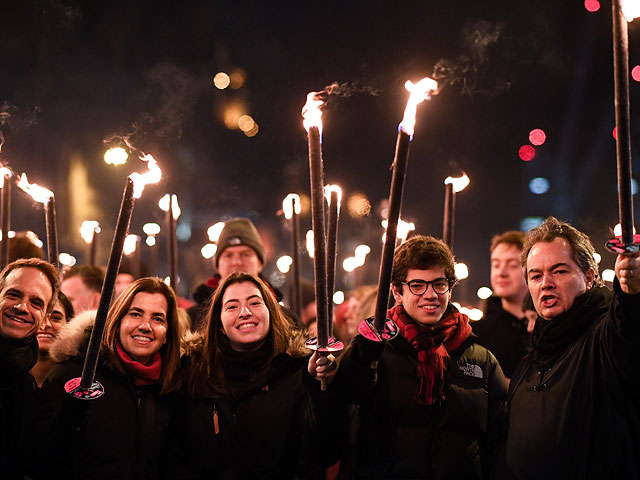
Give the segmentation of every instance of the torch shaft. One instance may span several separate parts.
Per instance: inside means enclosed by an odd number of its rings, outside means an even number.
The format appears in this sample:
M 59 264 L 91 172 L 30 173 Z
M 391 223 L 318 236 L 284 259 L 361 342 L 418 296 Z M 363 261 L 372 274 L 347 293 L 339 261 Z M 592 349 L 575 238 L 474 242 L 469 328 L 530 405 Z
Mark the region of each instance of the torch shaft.
M 444 213 L 443 216 L 443 242 L 451 249 L 453 249 L 455 218 L 455 204 L 456 196 L 453 188 L 453 184 L 449 183 L 445 185 Z
M 1 199 L 2 203 L 1 208 L 1 221 L 2 241 L 0 245 L 0 269 L 4 268 L 7 265 L 9 256 L 9 240 L 8 235 L 11 224 L 11 177 L 5 176 Z
M 633 225 L 634 221 L 632 187 L 631 183 L 632 169 L 632 164 L 630 134 L 630 117 L 628 51 L 628 23 L 623 14 L 619 0 L 612 0 L 613 37 L 614 77 L 615 95 L 616 143 L 618 194 L 619 217 L 622 230 L 622 243 L 627 244 L 633 243 Z
M 381 258 L 375 314 L 374 326 L 378 331 L 382 331 L 386 323 L 387 309 L 389 297 L 389 291 L 392 271 L 394 250 L 397 231 L 397 226 L 401 210 L 411 137 L 403 131 L 399 129 L 396 146 L 389 199 L 388 218 L 388 224 Z
M 45 214 L 46 231 L 48 252 L 48 261 L 59 270 L 60 268 L 58 257 L 58 248 L 57 227 L 56 220 L 55 197 L 51 196 L 49 200 L 44 204 Z
M 292 297 L 293 309 L 299 322 L 301 321 L 302 302 L 300 284 L 300 254 L 298 246 L 300 233 L 299 220 L 298 216 L 295 212 L 295 207 L 294 200 L 291 199 L 293 212 L 291 222 L 291 243 L 292 271 L 293 276 L 292 287 Z
M 173 195 L 169 195 L 169 208 L 167 213 L 168 235 L 168 253 L 170 269 L 169 270 L 169 279 L 171 287 L 177 292 L 177 248 L 176 225 L 176 221 L 173 214 Z
M 93 384 L 100 350 L 100 346 L 119 268 L 122 256 L 125 239 L 127 235 L 135 203 L 133 192 L 133 181 L 129 178 L 125 187 L 113 239 L 103 286 L 94 324 L 89 341 L 81 378 L 81 387 L 87 389 Z
M 328 298 L 328 318 L 329 334 L 331 334 L 333 315 L 332 301 L 335 288 L 335 277 L 336 267 L 337 245 L 338 228 L 339 216 L 338 193 L 332 190 L 330 194 L 330 203 L 328 219 L 327 246 L 327 284 L 328 290 L 327 294 Z
M 320 133 L 318 127 L 309 127 L 308 142 L 309 153 L 312 218 L 312 227 L 314 235 L 314 267 L 315 291 L 317 314 L 317 328 L 318 346 L 323 347 L 328 346 L 329 330 L 327 308 L 327 257 L 324 215 L 324 190 L 323 167 Z

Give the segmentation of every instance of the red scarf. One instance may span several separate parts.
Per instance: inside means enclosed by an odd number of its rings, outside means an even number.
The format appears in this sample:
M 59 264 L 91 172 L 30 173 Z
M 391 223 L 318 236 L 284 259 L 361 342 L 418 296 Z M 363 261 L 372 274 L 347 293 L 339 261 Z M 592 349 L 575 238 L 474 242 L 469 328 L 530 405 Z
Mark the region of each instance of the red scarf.
M 134 384 L 136 386 L 140 386 L 149 385 L 158 381 L 160 377 L 162 366 L 162 360 L 159 352 L 155 353 L 149 366 L 135 360 L 121 347 L 120 342 L 116 342 L 116 347 L 117 353 L 122 362 L 125 369 L 133 378 Z
M 418 371 L 419 383 L 414 397 L 418 405 L 431 405 L 440 400 L 444 400 L 444 374 L 449 362 L 449 352 L 453 351 L 459 347 L 472 331 L 467 316 L 450 306 L 447 313 L 435 324 L 426 326 L 416 323 L 407 314 L 402 305 L 398 305 L 389 310 L 388 315 L 399 327 L 399 331 L 415 349 L 418 353 L 419 366 Z

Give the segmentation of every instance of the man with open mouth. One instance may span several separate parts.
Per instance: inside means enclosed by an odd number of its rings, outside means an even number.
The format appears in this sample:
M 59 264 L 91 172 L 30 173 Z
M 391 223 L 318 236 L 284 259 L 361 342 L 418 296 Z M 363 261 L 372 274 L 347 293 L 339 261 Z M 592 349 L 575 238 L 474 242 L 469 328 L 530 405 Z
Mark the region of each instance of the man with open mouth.
M 612 292 L 602 285 L 592 243 L 588 236 L 568 224 L 549 216 L 542 225 L 530 232 L 522 253 L 522 265 L 538 317 L 532 337 L 533 350 L 518 366 L 510 384 L 510 425 L 507 452 L 508 463 L 518 478 L 536 479 L 575 478 L 640 478 L 639 440 L 640 436 L 640 416 L 638 408 L 638 369 L 635 362 L 640 351 L 640 253 L 618 255 L 615 264 L 616 277 Z

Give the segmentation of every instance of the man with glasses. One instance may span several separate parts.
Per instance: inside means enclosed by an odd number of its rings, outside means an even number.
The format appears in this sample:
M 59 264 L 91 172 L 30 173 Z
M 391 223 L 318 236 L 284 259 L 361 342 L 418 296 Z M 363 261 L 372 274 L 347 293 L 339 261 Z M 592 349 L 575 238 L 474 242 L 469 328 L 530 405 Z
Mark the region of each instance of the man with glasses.
M 354 448 L 353 478 L 457 478 L 474 479 L 500 477 L 504 465 L 504 448 L 507 430 L 507 383 L 498 362 L 487 349 L 475 343 L 468 317 L 460 312 L 450 303 L 451 291 L 456 282 L 452 252 L 442 241 L 426 236 L 415 236 L 396 249 L 392 273 L 392 293 L 398 304 L 388 311 L 387 317 L 397 325 L 398 335 L 386 341 L 376 340 L 376 333 L 364 323 L 343 357 L 333 387 L 350 403 L 358 405 L 359 419 Z

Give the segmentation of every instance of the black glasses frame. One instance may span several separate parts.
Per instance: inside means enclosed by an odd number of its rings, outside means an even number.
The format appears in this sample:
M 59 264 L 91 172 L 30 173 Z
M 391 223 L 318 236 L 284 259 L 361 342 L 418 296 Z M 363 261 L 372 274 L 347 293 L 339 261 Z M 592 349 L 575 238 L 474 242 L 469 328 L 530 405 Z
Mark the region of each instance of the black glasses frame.
M 423 295 L 428 289 L 430 284 L 436 294 L 444 294 L 449 292 L 454 282 L 446 278 L 442 277 L 443 278 L 438 278 L 431 281 L 416 280 L 412 280 L 408 282 L 401 282 L 401 285 L 406 285 L 411 293 L 417 296 Z M 446 288 L 436 287 L 436 285 L 442 282 L 446 283 Z

